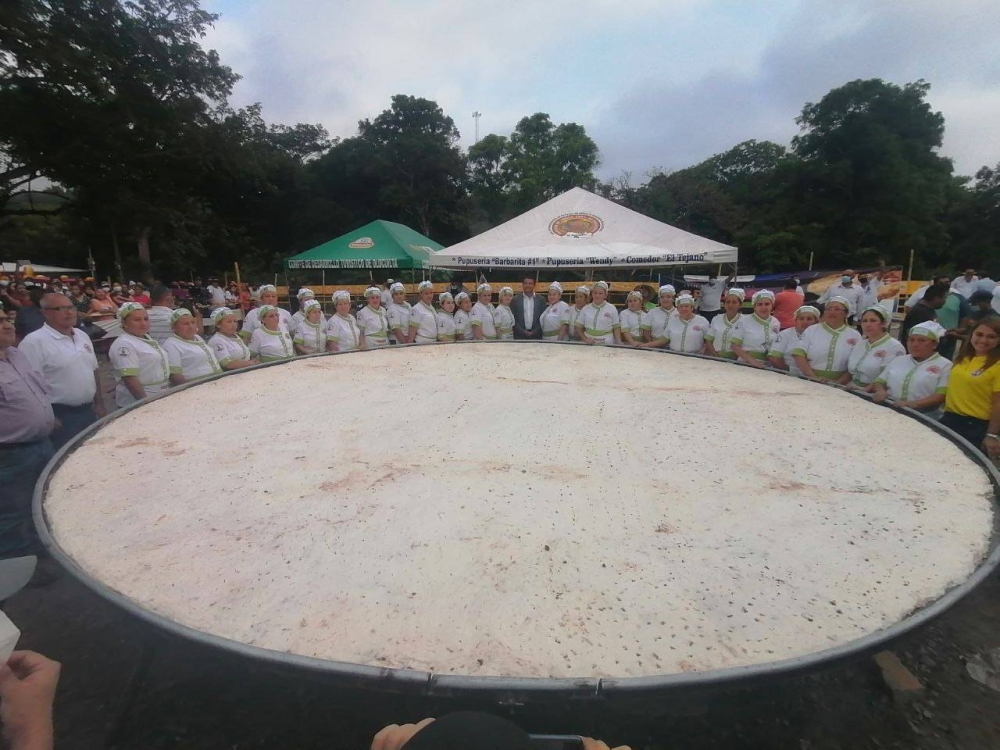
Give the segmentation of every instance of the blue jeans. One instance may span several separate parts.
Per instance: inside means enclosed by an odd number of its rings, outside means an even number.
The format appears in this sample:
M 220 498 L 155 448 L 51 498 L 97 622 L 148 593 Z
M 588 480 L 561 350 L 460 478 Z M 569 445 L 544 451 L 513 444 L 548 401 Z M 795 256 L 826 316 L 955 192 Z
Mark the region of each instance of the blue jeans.
M 54 413 L 62 426 L 55 430 L 50 437 L 54 450 L 58 450 L 67 442 L 91 424 L 97 420 L 92 404 L 88 403 L 81 406 L 72 407 L 59 404 L 52 404 Z
M 12 448 L 0 448 L 0 559 L 4 559 L 42 552 L 32 519 L 32 495 L 36 481 L 54 452 L 50 440 L 45 440 Z

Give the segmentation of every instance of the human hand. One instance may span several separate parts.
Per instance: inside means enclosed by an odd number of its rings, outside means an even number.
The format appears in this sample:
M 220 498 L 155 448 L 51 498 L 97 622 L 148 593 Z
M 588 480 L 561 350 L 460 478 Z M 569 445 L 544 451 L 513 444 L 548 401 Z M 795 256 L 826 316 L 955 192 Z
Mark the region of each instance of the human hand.
M 602 741 L 584 737 L 582 738 L 584 750 L 611 750 L 607 744 Z M 630 750 L 629 746 L 622 745 L 615 748 L 612 750 Z
M 983 442 L 982 445 L 989 458 L 994 461 L 1000 460 L 1000 441 L 995 438 L 986 437 Z
M 59 663 L 33 651 L 14 651 L 6 665 L 0 666 L 0 721 L 3 725 L 2 736 L 10 743 L 12 750 L 49 750 L 53 744 L 52 707 L 61 667 Z
M 406 724 L 401 726 L 394 724 L 387 726 L 377 733 L 373 739 L 371 750 L 399 750 L 419 731 L 434 721 L 434 718 L 427 718 L 415 724 Z

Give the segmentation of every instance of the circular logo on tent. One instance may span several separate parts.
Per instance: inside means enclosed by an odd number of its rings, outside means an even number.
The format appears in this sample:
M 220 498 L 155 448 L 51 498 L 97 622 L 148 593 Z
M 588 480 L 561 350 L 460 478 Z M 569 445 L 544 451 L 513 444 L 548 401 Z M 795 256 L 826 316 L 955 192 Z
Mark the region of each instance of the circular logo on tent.
M 349 243 L 348 248 L 365 249 L 373 247 L 375 243 L 373 239 L 369 237 L 360 237 Z
M 574 213 L 559 216 L 550 223 L 549 229 L 551 233 L 560 236 L 576 238 L 590 237 L 603 229 L 603 221 L 595 215 L 584 213 Z

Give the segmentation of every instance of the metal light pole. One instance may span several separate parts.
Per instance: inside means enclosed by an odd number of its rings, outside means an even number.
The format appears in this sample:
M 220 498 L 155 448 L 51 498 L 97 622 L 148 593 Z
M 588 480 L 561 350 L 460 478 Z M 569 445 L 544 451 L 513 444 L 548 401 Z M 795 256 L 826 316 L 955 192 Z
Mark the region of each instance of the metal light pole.
M 482 113 L 477 110 L 472 113 L 472 117 L 474 118 L 475 122 L 475 143 L 478 143 L 479 139 L 479 121 Z

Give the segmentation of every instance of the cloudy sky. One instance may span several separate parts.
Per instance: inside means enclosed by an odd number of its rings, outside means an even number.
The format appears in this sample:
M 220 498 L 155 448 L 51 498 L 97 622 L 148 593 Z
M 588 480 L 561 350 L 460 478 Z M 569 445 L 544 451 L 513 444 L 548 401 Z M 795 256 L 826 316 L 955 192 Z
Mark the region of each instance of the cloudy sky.
M 750 137 L 786 143 L 798 131 L 794 120 L 805 102 L 817 100 L 832 88 L 854 79 L 878 77 L 900 84 L 923 78 L 932 84 L 929 102 L 947 118 L 943 153 L 955 160 L 957 172 L 970 175 L 983 165 L 1000 163 L 1000 56 L 997 52 L 1000 6 L 997 0 L 775 0 L 766 2 L 688 0 L 204 0 L 205 8 L 223 15 L 206 41 L 242 76 L 232 103 L 263 102 L 265 118 L 274 122 L 320 122 L 335 136 L 353 136 L 359 119 L 377 115 L 397 92 L 435 99 L 456 122 L 466 146 L 474 142 L 473 110 L 481 111 L 480 133 L 508 134 L 521 116 L 544 110 L 556 121 L 582 123 L 600 146 L 602 177 L 630 170 L 638 181 L 650 168 L 681 169 Z

